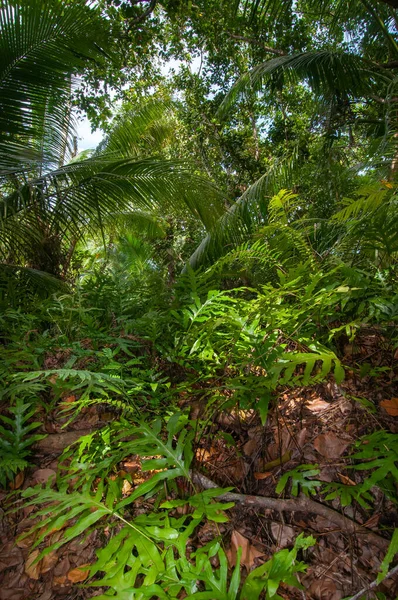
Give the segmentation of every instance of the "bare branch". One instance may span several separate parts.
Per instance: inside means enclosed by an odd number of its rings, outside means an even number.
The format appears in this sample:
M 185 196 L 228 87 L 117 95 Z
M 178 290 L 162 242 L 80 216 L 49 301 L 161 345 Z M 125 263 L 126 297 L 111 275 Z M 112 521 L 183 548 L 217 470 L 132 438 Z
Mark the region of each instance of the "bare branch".
M 234 502 L 245 505 L 247 507 L 260 507 L 273 510 L 291 512 L 298 511 L 316 514 L 325 518 L 338 527 L 344 532 L 351 534 L 359 535 L 368 540 L 368 542 L 385 552 L 389 544 L 388 540 L 383 538 L 347 517 L 332 509 L 311 499 L 304 496 L 296 499 L 291 499 L 273 498 L 262 496 L 252 496 L 228 492 L 218 497 L 217 501 Z M 209 489 L 218 487 L 215 483 L 200 473 L 192 472 L 192 481 L 205 489 Z
M 356 594 L 349 599 L 352 600 L 359 600 L 366 592 L 370 591 L 378 586 L 380 582 L 377 582 L 377 579 L 370 584 L 366 587 L 361 590 Z M 398 573 L 398 565 L 397 565 L 387 573 L 384 579 L 387 579 Z

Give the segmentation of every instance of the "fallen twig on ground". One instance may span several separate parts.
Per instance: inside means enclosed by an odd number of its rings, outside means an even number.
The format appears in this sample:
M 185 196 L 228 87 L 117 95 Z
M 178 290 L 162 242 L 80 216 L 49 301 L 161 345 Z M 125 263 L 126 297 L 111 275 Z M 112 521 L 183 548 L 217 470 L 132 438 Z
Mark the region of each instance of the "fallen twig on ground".
M 361 536 L 369 542 L 385 552 L 390 542 L 347 517 L 332 509 L 309 498 L 302 496 L 296 499 L 270 498 L 272 497 L 246 495 L 237 493 L 228 492 L 216 498 L 218 501 L 235 502 L 248 507 L 260 507 L 273 510 L 290 512 L 301 511 L 316 514 L 327 519 L 332 523 L 336 525 L 344 532 Z M 200 473 L 192 472 L 192 481 L 205 489 L 209 489 L 218 487 L 215 483 Z
M 350 597 L 350 600 L 359 600 L 362 596 L 364 594 L 376 588 L 376 587 L 381 583 L 376 580 L 375 580 L 356 594 L 354 596 Z M 398 565 L 397 565 L 387 573 L 384 579 L 387 579 L 398 573 Z

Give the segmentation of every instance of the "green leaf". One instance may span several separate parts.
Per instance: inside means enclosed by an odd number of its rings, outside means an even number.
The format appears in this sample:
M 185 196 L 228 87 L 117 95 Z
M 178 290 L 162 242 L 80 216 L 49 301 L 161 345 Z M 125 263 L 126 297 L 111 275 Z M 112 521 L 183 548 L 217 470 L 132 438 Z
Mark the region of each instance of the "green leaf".
M 390 565 L 395 556 L 398 552 L 398 529 L 395 529 L 389 546 L 386 554 L 380 566 L 380 571 L 377 577 L 377 584 L 381 583 L 386 576 Z

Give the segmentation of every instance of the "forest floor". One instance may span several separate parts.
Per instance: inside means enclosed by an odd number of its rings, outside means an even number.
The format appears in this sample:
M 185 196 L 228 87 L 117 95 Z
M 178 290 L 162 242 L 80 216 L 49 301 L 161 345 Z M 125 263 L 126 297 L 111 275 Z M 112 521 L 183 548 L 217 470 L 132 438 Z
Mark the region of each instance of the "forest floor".
M 382 430 L 398 434 L 398 384 L 394 367 L 397 356 L 386 355 L 378 331 L 367 331 L 358 336 L 354 346 L 348 344 L 344 349 L 344 362 L 347 368 L 345 380 L 339 387 L 331 381 L 304 388 L 278 388 L 266 425 L 262 426 L 257 411 L 235 409 L 231 411 L 207 414 L 200 402 L 184 398 L 182 402 L 190 407 L 192 419 L 209 418 L 209 425 L 196 444 L 194 471 L 202 475 L 202 484 L 231 488 L 242 497 L 229 512 L 229 523 L 204 522 L 186 550 L 191 551 L 220 535 L 231 567 L 235 564 L 237 547 L 242 547 L 242 572 L 246 573 L 267 560 L 278 550 L 291 547 L 295 538 L 302 532 L 313 535 L 318 543 L 305 552 L 304 559 L 309 566 L 307 572 L 299 575 L 304 591 L 281 585 L 278 594 L 287 599 L 339 600 L 356 593 L 375 580 L 393 529 L 398 527 L 398 507 L 378 488 L 372 488 L 372 502 L 362 506 L 354 501 L 343 507 L 339 498 L 325 500 L 327 494 L 319 492 L 318 482 L 341 482 L 345 487 L 360 484 L 370 475 L 366 470 L 353 470 L 349 451 L 361 436 Z M 51 478 L 59 467 L 59 457 L 65 447 L 72 443 L 81 435 L 106 424 L 114 416 L 94 406 L 83 410 L 77 419 L 64 428 L 65 418 L 59 408 L 42 415 L 42 432 L 49 435 L 36 444 L 31 468 L 19 474 L 13 483 L 14 493 L 2 492 L 0 498 L 5 509 L 1 522 L 0 575 L 0 600 L 19 600 L 84 599 L 105 591 L 85 585 L 88 572 L 80 568 L 93 563 L 96 551 L 109 533 L 106 528 L 95 530 L 72 541 L 35 563 L 39 550 L 31 550 L 35 535 L 19 539 L 20 535 L 31 527 L 31 506 L 8 512 L 17 503 L 19 491 Z M 128 474 L 122 491 L 126 496 L 149 475 L 141 472 L 138 458 L 132 456 L 120 466 L 119 475 Z M 296 496 L 288 483 L 280 493 L 276 493 L 276 487 L 284 473 L 300 466 L 305 465 L 300 491 Z M 391 600 L 398 595 L 398 581 L 391 578 L 385 580 L 377 589 Z M 360 378 L 348 367 L 366 360 L 377 374 Z M 260 498 L 279 498 L 280 509 L 268 507 Z M 134 507 L 143 513 L 153 508 L 152 501 L 141 500 L 141 506 Z M 64 359 L 55 355 L 48 359 L 61 368 Z M 62 530 L 53 532 L 51 543 L 62 535 Z M 73 404 L 74 395 L 62 399 Z M 376 369 L 390 363 L 391 369 Z M 301 493 L 308 485 L 308 495 Z M 179 484 L 183 492 L 185 483 Z

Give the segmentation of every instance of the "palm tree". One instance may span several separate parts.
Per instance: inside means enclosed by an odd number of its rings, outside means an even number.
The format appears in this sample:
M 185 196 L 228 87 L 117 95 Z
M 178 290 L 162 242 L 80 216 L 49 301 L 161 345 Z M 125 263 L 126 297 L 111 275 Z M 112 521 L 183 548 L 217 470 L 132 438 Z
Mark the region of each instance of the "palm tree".
M 44 5 L 40 0 L 25 0 L 21 2 L 6 0 L 0 11 L 0 255 L 8 274 L 11 268 L 21 273 L 21 267 L 44 271 L 58 277 L 66 271 L 77 242 L 89 232 L 104 231 L 107 222 L 127 213 L 131 216 L 136 211 L 148 211 L 160 207 L 164 213 L 190 211 L 206 228 L 222 214 L 221 202 L 214 187 L 192 172 L 192 167 L 181 162 L 148 157 L 139 152 L 143 139 L 153 150 L 166 129 L 163 107 L 153 106 L 138 114 L 125 116 L 92 156 L 83 160 L 72 160 L 74 129 L 71 95 L 75 75 L 83 69 L 86 62 L 102 60 L 107 53 L 107 24 L 95 6 L 82 1 L 66 4 L 58 0 L 52 0 Z

